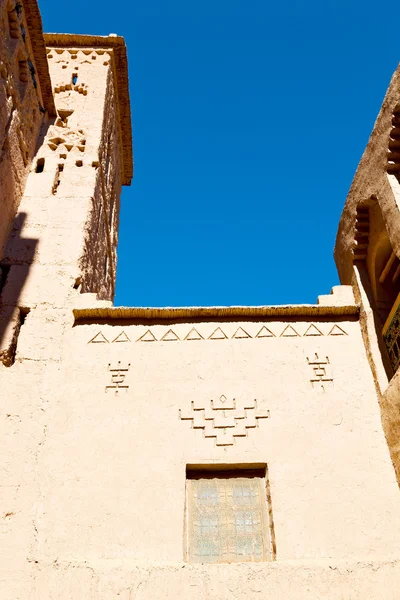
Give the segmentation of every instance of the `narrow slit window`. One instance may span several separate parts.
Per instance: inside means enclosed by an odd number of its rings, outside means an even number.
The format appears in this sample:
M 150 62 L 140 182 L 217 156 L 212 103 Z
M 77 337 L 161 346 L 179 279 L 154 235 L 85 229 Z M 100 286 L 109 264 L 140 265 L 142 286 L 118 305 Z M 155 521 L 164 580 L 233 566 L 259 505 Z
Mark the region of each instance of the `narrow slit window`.
M 37 160 L 36 169 L 36 173 L 42 173 L 44 169 L 45 161 L 45 159 L 44 158 L 40 158 Z
M 189 561 L 194 563 L 225 562 L 253 562 L 274 560 L 272 513 L 265 469 L 251 471 L 187 471 L 187 556 Z

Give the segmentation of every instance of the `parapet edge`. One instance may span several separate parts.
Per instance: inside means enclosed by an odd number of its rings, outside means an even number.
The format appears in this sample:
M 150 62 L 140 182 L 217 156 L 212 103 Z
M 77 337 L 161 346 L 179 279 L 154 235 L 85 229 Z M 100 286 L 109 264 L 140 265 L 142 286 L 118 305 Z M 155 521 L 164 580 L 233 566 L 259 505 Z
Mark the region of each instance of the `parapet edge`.
M 132 319 L 147 320 L 201 319 L 214 318 L 228 319 L 233 318 L 237 319 L 241 317 L 246 319 L 253 318 L 321 317 L 326 316 L 359 317 L 359 305 L 337 306 L 309 305 L 283 305 L 281 306 L 239 306 L 217 307 L 167 307 L 163 308 L 149 307 L 110 307 L 74 308 L 73 312 L 76 322 L 88 319 L 111 319 L 128 320 Z

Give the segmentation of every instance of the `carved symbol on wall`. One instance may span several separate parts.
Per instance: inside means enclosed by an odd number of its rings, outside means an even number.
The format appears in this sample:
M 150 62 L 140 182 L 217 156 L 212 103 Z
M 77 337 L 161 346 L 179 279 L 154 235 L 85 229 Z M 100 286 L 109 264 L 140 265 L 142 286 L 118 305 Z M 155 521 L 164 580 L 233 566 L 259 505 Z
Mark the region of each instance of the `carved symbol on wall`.
M 180 339 L 175 333 L 172 329 L 169 329 L 164 335 L 161 339 L 160 341 L 179 341 Z
M 209 337 L 208 339 L 211 340 L 215 340 L 228 339 L 227 335 L 224 333 L 220 327 L 218 327 Z
M 81 132 L 75 132 L 71 130 L 67 130 L 64 128 L 61 135 L 53 135 L 52 137 L 48 137 L 47 141 L 49 148 L 53 151 L 57 150 L 70 152 L 74 148 L 78 149 L 82 154 L 85 150 L 86 142 L 86 138 L 82 136 Z M 67 115 L 71 115 L 73 111 L 66 111 L 59 111 Z M 59 131 L 58 127 L 54 127 L 50 132 L 55 132 Z
M 202 340 L 204 339 L 202 335 L 194 328 L 193 327 L 189 333 L 188 333 L 184 339 L 187 340 Z
M 109 341 L 105 337 L 102 332 L 98 332 L 88 343 L 109 343 Z
M 211 400 L 208 407 L 202 406 L 198 406 L 192 401 L 190 410 L 179 410 L 179 416 L 181 420 L 187 420 L 191 421 L 192 429 L 202 429 L 204 438 L 214 438 L 216 446 L 229 446 L 234 445 L 235 437 L 247 437 L 249 429 L 258 427 L 258 419 L 270 418 L 270 410 L 264 411 L 257 409 L 257 399 L 244 404 L 242 408 L 237 407 L 236 399 L 229 400 L 223 395 L 217 400 Z
M 308 328 L 304 334 L 304 336 L 321 336 L 323 335 L 321 331 L 313 324 L 311 324 Z
M 263 326 L 257 334 L 256 337 L 257 338 L 276 337 L 266 326 Z
M 112 343 L 119 343 L 130 342 L 130 340 L 124 331 L 122 331 L 113 341 Z
M 299 335 L 295 329 L 290 325 L 288 325 L 283 331 L 280 337 L 299 337 Z
M 54 93 L 56 94 L 68 91 L 75 91 L 85 96 L 87 95 L 88 85 L 82 82 L 78 84 L 64 83 L 62 83 L 54 87 Z
M 128 391 L 129 385 L 124 384 L 126 375 L 130 367 L 129 363 L 124 368 L 119 360 L 116 367 L 112 367 L 111 364 L 108 364 L 108 370 L 111 374 L 111 384 L 105 387 L 105 393 L 109 390 L 113 390 L 117 396 L 120 390 Z
M 157 341 L 157 340 L 153 334 L 150 330 L 150 329 L 146 331 L 137 341 L 144 342 L 152 342 Z
M 349 335 L 342 329 L 342 328 L 335 324 L 333 328 L 330 331 L 328 335 L 337 336 Z
M 232 337 L 232 338 L 239 339 L 249 338 L 253 337 L 246 332 L 242 327 L 239 327 L 236 331 Z
M 325 387 L 333 383 L 333 379 L 330 373 L 330 366 L 329 357 L 326 357 L 325 360 L 319 358 L 316 352 L 314 357 L 311 361 L 307 356 L 307 360 L 310 367 L 312 366 L 313 374 L 310 380 L 312 387 L 316 387 L 320 389 L 325 392 Z

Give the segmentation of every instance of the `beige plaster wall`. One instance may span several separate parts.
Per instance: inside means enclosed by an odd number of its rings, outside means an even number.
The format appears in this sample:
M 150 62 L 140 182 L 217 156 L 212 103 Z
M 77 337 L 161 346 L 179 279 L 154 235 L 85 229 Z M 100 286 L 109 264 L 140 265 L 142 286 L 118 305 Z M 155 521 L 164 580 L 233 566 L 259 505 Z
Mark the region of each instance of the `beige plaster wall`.
M 310 329 L 310 323 L 267 323 L 268 330 L 276 337 L 256 337 L 264 323 L 210 323 L 143 326 L 80 325 L 66 332 L 65 371 L 58 383 L 61 393 L 47 437 L 47 451 L 43 458 L 43 541 L 39 549 L 48 558 L 61 550 L 68 557 L 79 555 L 100 558 L 130 557 L 134 560 L 182 561 L 186 464 L 268 463 L 279 561 L 288 559 L 396 557 L 400 542 L 399 492 L 382 429 L 373 381 L 366 359 L 358 322 L 317 323 Z M 239 406 L 257 399 L 257 411 L 270 411 L 270 419 L 260 419 L 258 428 L 248 430 L 248 438 L 236 438 L 233 446 L 216 446 L 213 439 L 204 439 L 201 430 L 191 430 L 191 422 L 179 418 L 179 410 L 190 412 L 191 406 L 208 408 L 211 400 L 223 395 L 237 400 Z M 310 381 L 315 374 L 306 357 L 313 361 L 316 353 L 329 361 L 324 391 Z M 119 366 L 129 366 L 125 381 L 129 388 L 114 392 L 108 365 Z M 194 326 L 204 340 L 184 340 Z M 160 341 L 139 341 L 153 337 Z M 103 337 L 112 343 L 99 342 Z
M 3 257 L 4 249 L 23 193 L 30 165 L 34 155 L 38 136 L 43 119 L 43 101 L 40 89 L 40 81 L 31 42 L 29 25 L 26 20 L 24 8 L 21 4 L 21 14 L 17 14 L 15 8 L 16 3 L 10 0 L 0 0 L 0 199 L 0 261 Z
M 4 453 L 2 496 L 1 567 L 0 586 L 15 598 L 94 598 L 154 598 L 177 593 L 186 598 L 224 598 L 234 592 L 238 597 L 299 598 L 339 598 L 364 598 L 367 588 L 371 598 L 395 598 L 394 586 L 399 577 L 398 564 L 400 529 L 399 492 L 381 424 L 379 407 L 357 319 L 323 319 L 204 321 L 171 323 L 131 322 L 73 323 L 71 308 L 76 291 L 71 292 L 69 309 L 41 313 L 41 328 L 30 313 L 20 331 L 15 365 L 0 370 Z M 185 465 L 243 465 L 255 463 L 268 464 L 277 551 L 277 564 L 189 566 L 185 561 Z M 231 445 L 218 446 L 181 416 L 195 408 L 206 408 L 223 394 L 239 406 L 257 401 L 256 414 L 270 413 Z M 114 389 L 111 368 L 128 368 L 121 389 Z M 324 362 L 324 381 L 313 383 L 315 354 Z
M 8 269 L 0 300 L 0 358 L 9 364 L 13 359 L 15 340 L 19 326 L 18 310 L 31 311 L 30 322 L 37 320 L 37 329 L 43 329 L 43 314 L 53 322 L 57 313 L 50 315 L 49 310 L 58 310 L 65 307 L 69 294 L 74 287 L 82 291 L 96 292 L 100 298 L 112 298 L 114 294 L 121 180 L 120 135 L 117 119 L 117 100 L 115 89 L 112 50 L 88 48 L 55 48 L 47 49 L 58 117 L 46 123 L 45 134 L 31 167 L 25 190 L 1 263 Z M 58 337 L 49 333 L 49 339 Z

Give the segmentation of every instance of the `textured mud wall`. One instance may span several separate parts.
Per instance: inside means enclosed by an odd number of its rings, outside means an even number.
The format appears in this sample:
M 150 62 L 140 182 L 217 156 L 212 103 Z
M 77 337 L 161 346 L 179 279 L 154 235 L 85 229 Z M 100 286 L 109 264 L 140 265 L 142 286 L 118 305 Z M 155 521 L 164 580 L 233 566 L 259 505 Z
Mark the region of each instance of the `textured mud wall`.
M 3 256 L 4 249 L 23 193 L 29 169 L 35 150 L 36 142 L 43 119 L 44 110 L 36 64 L 28 27 L 23 6 L 11 0 L 0 0 L 0 199 L 0 261 Z
M 340 222 L 336 241 L 335 258 L 341 280 L 345 284 L 351 284 L 353 277 L 353 254 L 356 223 L 357 206 L 372 198 L 378 201 L 394 252 L 400 257 L 400 186 L 396 176 L 388 173 L 388 157 L 390 137 L 393 125 L 393 116 L 395 111 L 400 104 L 400 73 L 399 68 L 394 74 L 367 146 L 359 165 L 346 201 Z
M 400 72 L 398 68 L 393 76 L 367 146 L 356 172 L 340 221 L 335 250 L 335 258 L 341 282 L 352 285 L 355 293 L 356 301 L 361 305 L 360 322 L 368 358 L 379 398 L 383 425 L 399 481 L 400 475 L 399 431 L 400 415 L 398 397 L 398 376 L 389 383 L 392 371 L 382 335 L 382 320 L 380 316 L 380 303 L 376 302 L 375 285 L 376 252 L 380 241 L 387 233 L 394 253 L 400 258 L 400 208 L 399 157 L 400 133 L 398 117 L 400 106 Z M 367 207 L 368 221 L 363 233 L 364 237 L 358 235 L 358 210 L 360 206 Z M 356 260 L 361 255 L 363 260 Z
M 0 589 L 6 597 L 24 600 L 35 595 L 53 600 L 158 598 L 178 594 L 184 598 L 258 597 L 299 599 L 332 598 L 365 598 L 394 599 L 399 570 L 400 513 L 396 479 L 381 426 L 379 408 L 357 320 L 328 318 L 277 320 L 169 322 L 106 322 L 73 324 L 71 308 L 86 298 L 72 288 L 65 308 L 42 313 L 39 327 L 30 313 L 20 331 L 16 361 L 11 368 L 1 367 L 5 460 L 3 467 Z M 277 563 L 230 565 L 192 566 L 185 562 L 185 465 L 242 465 L 268 463 L 277 554 Z M 226 399 L 227 432 L 218 428 L 211 402 L 224 395 Z M 245 405 L 246 419 L 232 428 L 230 416 Z M 206 411 L 212 415 L 206 424 Z
M 120 207 L 119 202 L 121 190 L 121 158 L 119 126 L 117 119 L 117 106 L 114 83 L 111 69 L 109 69 L 107 80 L 103 119 L 103 127 L 99 152 L 99 170 L 93 200 L 92 208 L 85 232 L 84 251 L 81 261 L 82 277 L 82 292 L 97 292 L 99 299 L 110 299 L 114 298 L 117 255 L 119 213 Z
M 118 197 L 121 189 L 120 158 L 120 145 L 117 121 L 117 108 L 113 77 L 111 53 L 104 50 L 52 48 L 48 53 L 51 77 L 54 83 L 56 104 L 61 118 L 51 140 L 57 164 L 63 164 L 63 170 L 59 175 L 59 187 L 53 193 L 63 198 L 65 209 L 71 216 L 71 221 L 79 219 L 77 230 L 79 236 L 73 261 L 79 270 L 79 278 L 84 292 L 96 292 L 100 298 L 112 299 L 115 285 L 116 251 L 112 243 L 117 243 L 118 227 Z
M 17 311 L 30 311 L 30 321 L 41 319 L 41 311 L 63 308 L 72 288 L 95 292 L 101 298 L 112 298 L 114 293 L 118 228 L 119 196 L 121 187 L 119 131 L 116 121 L 117 110 L 110 53 L 104 50 L 48 48 L 48 57 L 58 117 L 46 123 L 45 134 L 34 159 L 20 206 L 3 257 L 2 293 L 0 303 L 0 358 L 9 365 L 15 352 L 15 337 L 18 332 L 20 316 Z

